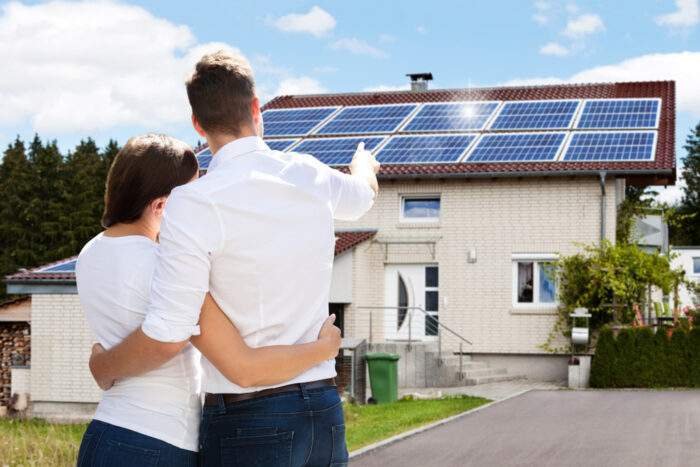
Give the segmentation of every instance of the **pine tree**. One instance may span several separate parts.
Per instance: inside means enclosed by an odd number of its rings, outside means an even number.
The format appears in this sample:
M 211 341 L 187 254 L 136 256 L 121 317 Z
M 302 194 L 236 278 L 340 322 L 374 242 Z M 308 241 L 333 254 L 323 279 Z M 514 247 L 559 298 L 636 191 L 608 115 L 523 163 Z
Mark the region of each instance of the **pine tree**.
M 29 220 L 27 214 L 30 201 L 33 196 L 31 182 L 31 168 L 27 158 L 25 144 L 18 138 L 5 150 L 0 167 L 0 277 L 16 272 L 18 268 L 34 265 L 35 259 L 29 239 L 26 234 L 29 227 Z M 4 285 L 0 289 L 0 302 L 6 297 Z
M 62 168 L 65 191 L 60 222 L 63 235 L 63 240 L 56 252 L 56 256 L 67 257 L 76 254 L 88 240 L 101 230 L 100 220 L 103 209 L 104 175 L 104 160 L 93 140 L 89 139 L 80 142 L 73 152 L 69 153 Z
M 684 166 L 682 176 L 687 185 L 683 188 L 683 197 L 678 211 L 683 215 L 683 220 L 678 229 L 679 231 L 676 237 L 680 239 L 682 243 L 693 245 L 700 245 L 700 122 L 688 136 L 684 147 L 688 153 L 683 160 Z

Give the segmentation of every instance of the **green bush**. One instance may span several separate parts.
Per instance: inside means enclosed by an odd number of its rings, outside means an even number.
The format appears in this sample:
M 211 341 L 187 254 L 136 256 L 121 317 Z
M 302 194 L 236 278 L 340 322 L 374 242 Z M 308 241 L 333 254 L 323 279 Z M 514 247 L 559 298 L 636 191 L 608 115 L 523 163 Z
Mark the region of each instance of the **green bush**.
M 590 383 L 593 388 L 613 388 L 690 387 L 700 387 L 700 329 L 694 329 L 688 333 L 677 329 L 669 339 L 664 331 L 659 331 L 655 335 L 651 328 L 623 328 L 615 339 L 611 329 L 604 328 L 600 333 L 594 358 L 592 362 Z

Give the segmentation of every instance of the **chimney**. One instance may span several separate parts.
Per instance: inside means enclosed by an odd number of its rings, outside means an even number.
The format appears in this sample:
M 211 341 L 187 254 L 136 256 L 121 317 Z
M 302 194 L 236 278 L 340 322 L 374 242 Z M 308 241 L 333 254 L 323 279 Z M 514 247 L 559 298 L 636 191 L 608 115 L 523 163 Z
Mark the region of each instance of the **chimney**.
M 428 91 L 428 81 L 432 81 L 433 77 L 432 73 L 418 73 L 406 74 L 410 79 L 411 91 L 417 92 Z

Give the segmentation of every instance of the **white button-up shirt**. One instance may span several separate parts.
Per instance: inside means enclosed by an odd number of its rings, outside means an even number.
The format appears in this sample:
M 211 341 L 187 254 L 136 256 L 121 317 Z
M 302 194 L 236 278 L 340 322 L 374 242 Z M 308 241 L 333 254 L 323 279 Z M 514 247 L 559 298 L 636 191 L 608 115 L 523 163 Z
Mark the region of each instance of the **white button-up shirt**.
M 304 343 L 316 340 L 321 326 L 328 314 L 328 301 L 334 255 L 334 219 L 355 220 L 367 212 L 373 204 L 374 193 L 367 182 L 332 169 L 308 155 L 272 151 L 259 137 L 246 137 L 234 141 L 221 148 L 214 156 L 206 176 L 174 190 L 169 198 L 161 228 L 159 256 L 151 286 L 151 303 L 142 329 L 151 338 L 165 342 L 181 342 L 198 333 L 199 311 L 208 290 L 251 347 Z M 213 365 L 203 359 L 203 390 L 212 393 L 238 393 L 255 391 L 263 388 L 242 388 L 228 381 Z M 319 380 L 336 376 L 332 359 L 281 385 Z

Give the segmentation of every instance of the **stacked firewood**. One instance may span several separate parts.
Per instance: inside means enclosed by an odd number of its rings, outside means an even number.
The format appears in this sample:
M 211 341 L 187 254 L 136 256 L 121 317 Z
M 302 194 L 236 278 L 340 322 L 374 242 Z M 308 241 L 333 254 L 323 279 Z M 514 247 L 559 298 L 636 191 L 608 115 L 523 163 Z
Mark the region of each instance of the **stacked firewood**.
M 17 365 L 29 365 L 31 347 L 30 328 L 28 323 L 0 323 L 0 406 L 9 406 L 11 398 L 11 367 Z

